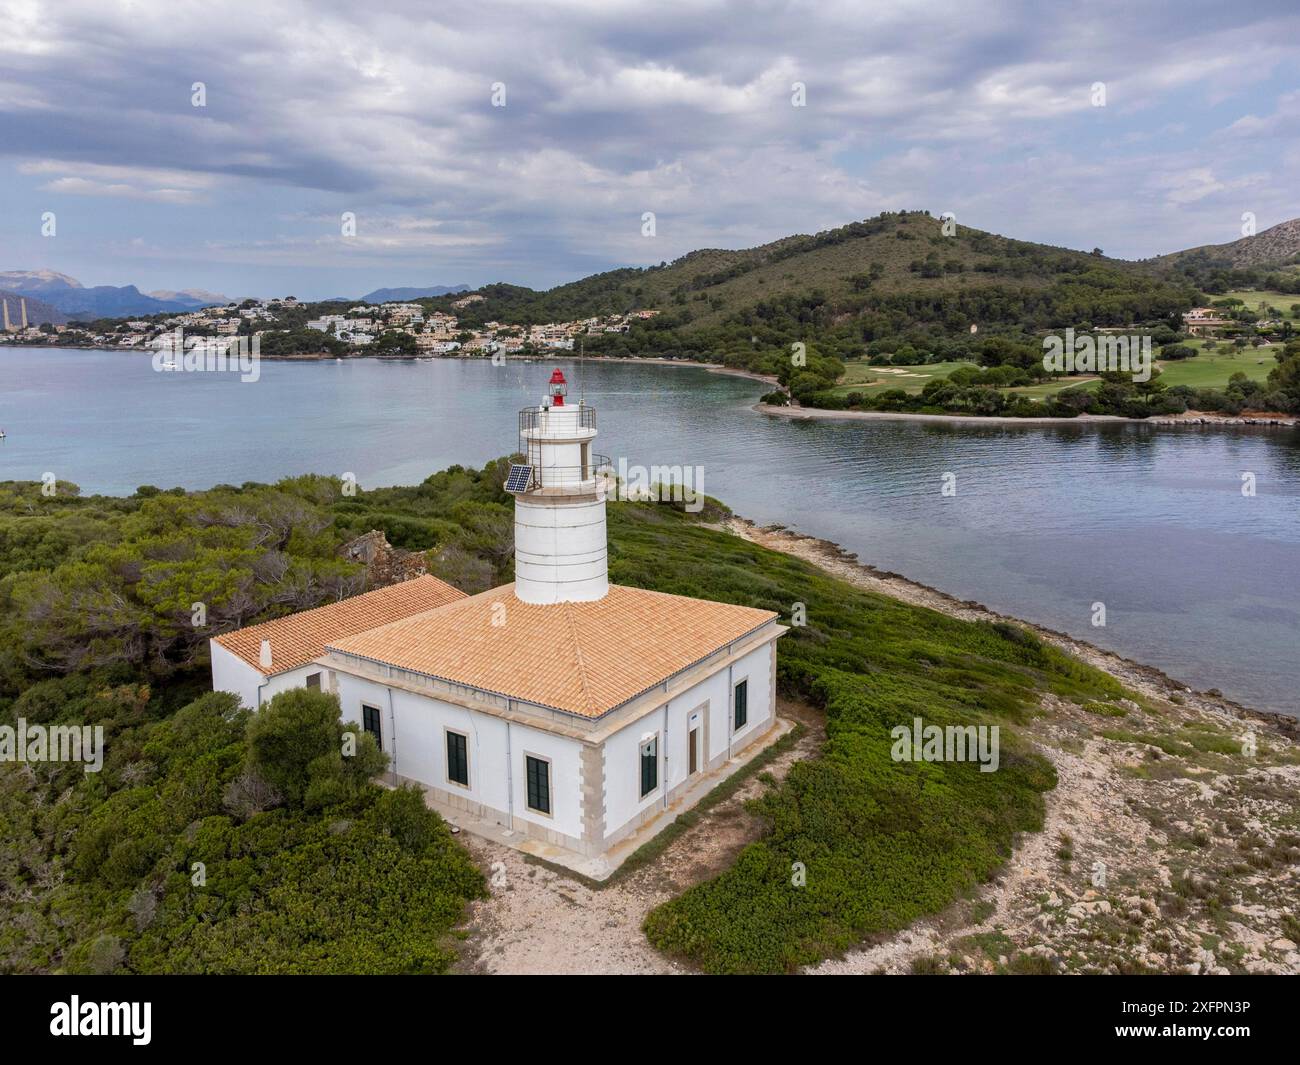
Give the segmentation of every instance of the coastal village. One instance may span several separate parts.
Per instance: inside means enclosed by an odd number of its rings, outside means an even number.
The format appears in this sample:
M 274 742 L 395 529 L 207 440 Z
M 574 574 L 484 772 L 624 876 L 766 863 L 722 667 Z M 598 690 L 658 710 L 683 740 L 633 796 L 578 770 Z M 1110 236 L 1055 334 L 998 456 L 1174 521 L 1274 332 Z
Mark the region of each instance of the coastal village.
M 628 332 L 635 321 L 653 318 L 662 312 L 652 309 L 636 309 L 625 313 L 527 325 L 488 320 L 480 325 L 463 324 L 457 314 L 427 308 L 419 302 L 393 302 L 374 304 L 360 302 L 340 312 L 322 313 L 305 321 L 305 327 L 344 345 L 347 354 L 394 354 L 408 356 L 516 356 L 572 351 L 581 336 Z M 85 323 L 54 324 L 29 320 L 26 299 L 3 299 L 3 327 L 0 344 L 57 343 L 61 345 L 171 351 L 180 341 L 217 351 L 237 337 L 262 340 L 269 334 L 289 334 L 296 326 L 285 319 L 323 305 L 290 297 L 247 300 L 170 315 L 96 321 L 89 329 Z M 1195 307 L 1182 314 L 1183 330 L 1190 337 L 1205 339 L 1240 339 L 1262 344 L 1279 332 L 1285 335 L 1285 319 L 1277 312 L 1253 313 L 1239 306 L 1240 300 L 1223 300 L 1212 306 Z M 451 303 L 453 310 L 463 310 L 485 300 L 481 294 L 469 293 Z M 1098 328 L 1101 334 L 1140 330 L 1138 325 Z M 297 351 L 302 355 L 339 352 L 333 344 L 322 345 L 322 352 Z
M 574 350 L 576 340 L 583 335 L 627 332 L 634 321 L 652 318 L 660 312 L 643 308 L 619 314 L 524 326 L 491 321 L 472 327 L 462 324 L 458 316 L 411 302 L 387 302 L 379 304 L 359 303 L 340 313 L 324 313 L 306 320 L 305 327 L 346 345 L 351 354 L 367 354 L 387 334 L 390 339 L 388 353 L 425 356 L 468 355 L 517 355 Z M 180 341 L 217 349 L 239 337 L 260 340 L 270 333 L 289 333 L 285 318 L 310 306 L 291 297 L 256 299 L 166 316 L 123 320 L 113 328 L 89 331 L 72 324 L 29 323 L 26 301 L 4 300 L 4 330 L 0 343 L 49 342 L 53 335 L 65 342 L 97 347 L 173 350 Z M 469 294 L 452 302 L 452 308 L 462 310 L 484 300 L 482 295 Z

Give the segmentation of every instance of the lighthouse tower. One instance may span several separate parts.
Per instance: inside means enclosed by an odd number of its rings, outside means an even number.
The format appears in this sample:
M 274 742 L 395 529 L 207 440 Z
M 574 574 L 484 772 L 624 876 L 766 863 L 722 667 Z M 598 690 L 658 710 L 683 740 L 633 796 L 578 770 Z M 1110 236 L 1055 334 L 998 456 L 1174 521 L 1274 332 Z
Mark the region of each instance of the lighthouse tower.
M 599 600 L 608 593 L 607 545 L 604 472 L 610 464 L 608 458 L 594 454 L 592 447 L 596 434 L 594 408 L 567 400 L 567 383 L 560 368 L 554 371 L 542 404 L 519 411 L 519 449 L 525 459 L 512 467 L 505 488 L 516 496 L 515 527 L 515 596 L 524 602 L 538 604 Z

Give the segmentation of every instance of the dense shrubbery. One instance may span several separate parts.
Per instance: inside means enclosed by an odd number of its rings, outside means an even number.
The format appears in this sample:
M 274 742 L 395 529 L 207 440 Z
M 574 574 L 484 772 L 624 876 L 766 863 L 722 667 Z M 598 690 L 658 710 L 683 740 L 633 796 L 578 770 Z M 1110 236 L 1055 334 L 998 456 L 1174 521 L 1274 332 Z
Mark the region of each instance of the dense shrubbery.
M 267 357 L 287 357 L 297 355 L 314 355 L 323 353 L 341 356 L 349 350 L 348 345 L 329 334 L 304 326 L 283 330 L 273 330 L 264 332 L 260 339 L 260 355 Z
M 442 972 L 455 957 L 445 940 L 468 900 L 483 892 L 482 877 L 415 790 L 384 791 L 367 780 L 386 763 L 369 735 L 354 736 L 356 758 L 339 758 L 343 730 L 335 697 L 305 690 L 278 696 L 254 719 L 227 694 L 208 693 L 175 711 L 143 686 L 99 687 L 110 678 L 76 675 L 29 688 L 3 716 L 53 724 L 93 722 L 105 728 L 106 763 L 98 775 L 70 765 L 7 766 L 0 774 L 0 815 L 7 837 L 1 871 L 6 894 L 0 920 L 0 971 L 268 973 L 272 972 Z M 267 735 L 280 735 L 288 752 L 267 743 Z M 305 739 L 297 730 L 306 720 L 316 723 Z
M 1178 254 L 1168 270 L 1172 276 L 1184 279 L 1205 293 L 1222 294 L 1232 290 L 1261 289 L 1283 293 L 1300 294 L 1300 271 L 1294 258 L 1287 264 L 1248 266 L 1238 266 L 1229 259 L 1216 257 L 1208 250 L 1203 249 Z
M 394 546 L 427 551 L 431 570 L 467 591 L 479 591 L 505 580 L 511 565 L 511 508 L 503 491 L 504 465 L 496 462 L 480 472 L 454 467 L 410 488 L 342 496 L 337 479 L 315 476 L 287 479 L 274 486 L 223 487 L 190 495 L 144 486 L 131 498 L 78 498 L 76 487 L 61 483 L 59 495 L 48 499 L 32 483 L 0 482 L 0 693 L 52 671 L 88 670 L 123 663 L 160 677 L 203 660 L 209 635 L 264 617 L 312 607 L 365 590 L 363 569 L 336 556 L 340 542 L 374 528 L 385 529 Z M 207 624 L 195 625 L 194 603 L 204 603 Z

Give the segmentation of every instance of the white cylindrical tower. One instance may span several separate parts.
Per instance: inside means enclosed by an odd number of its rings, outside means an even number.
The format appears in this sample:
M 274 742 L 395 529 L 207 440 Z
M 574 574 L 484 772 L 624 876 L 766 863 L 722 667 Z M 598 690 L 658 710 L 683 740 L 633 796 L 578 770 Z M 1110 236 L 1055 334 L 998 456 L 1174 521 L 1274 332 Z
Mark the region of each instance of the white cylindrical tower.
M 525 462 L 512 468 L 506 488 L 516 496 L 515 533 L 515 595 L 523 602 L 541 604 L 602 599 L 608 593 L 606 516 L 603 471 L 610 463 L 592 451 L 596 434 L 594 409 L 580 402 L 572 405 L 566 399 L 567 387 L 562 371 L 555 369 L 544 404 L 519 412 L 520 449 Z

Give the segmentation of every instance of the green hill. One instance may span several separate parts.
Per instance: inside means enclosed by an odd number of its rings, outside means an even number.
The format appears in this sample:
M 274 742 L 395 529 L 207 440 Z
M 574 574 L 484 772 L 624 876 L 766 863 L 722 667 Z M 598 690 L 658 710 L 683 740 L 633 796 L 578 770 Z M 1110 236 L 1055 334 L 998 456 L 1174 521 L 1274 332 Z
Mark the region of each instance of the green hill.
M 823 299 L 850 312 L 870 307 L 875 300 L 905 293 L 925 297 L 975 289 L 1048 288 L 1061 278 L 1095 279 L 1111 290 L 1148 291 L 1161 285 L 1143 265 L 1104 257 L 1098 250 L 1090 253 L 1017 240 L 959 225 L 952 236 L 942 235 L 942 220 L 920 211 L 891 213 L 813 235 L 795 235 L 748 250 L 703 249 L 657 267 L 621 269 L 598 274 L 542 292 L 512 285 L 489 285 L 477 291 L 485 300 L 455 312 L 470 327 L 491 320 L 525 324 L 623 312 L 640 308 L 675 312 L 684 327 L 695 332 L 728 322 L 738 314 L 776 299 L 818 292 Z M 457 296 L 426 302 L 447 311 Z

